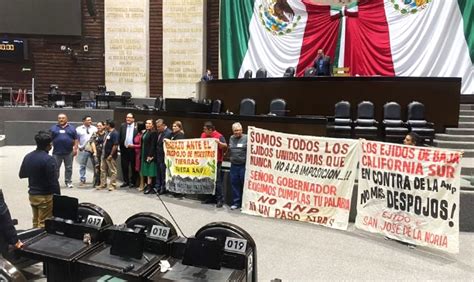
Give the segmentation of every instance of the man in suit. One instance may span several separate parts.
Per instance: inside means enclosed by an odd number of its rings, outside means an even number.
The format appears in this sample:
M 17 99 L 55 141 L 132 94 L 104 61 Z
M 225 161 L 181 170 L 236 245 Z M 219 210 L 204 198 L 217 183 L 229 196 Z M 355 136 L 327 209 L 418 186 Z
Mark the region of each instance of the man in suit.
M 212 80 L 214 79 L 212 74 L 211 70 L 207 69 L 205 74 L 202 76 L 201 81 L 207 81 Z
M 135 170 L 135 149 L 128 146 L 128 145 L 133 144 L 133 140 L 138 132 L 133 113 L 128 113 L 126 116 L 126 121 L 121 125 L 119 133 L 119 144 L 121 156 L 121 166 L 123 177 L 123 183 L 120 187 L 125 187 L 129 186 L 131 188 L 135 187 L 138 176 Z
M 159 119 L 155 121 L 158 134 L 157 141 L 156 157 L 157 167 L 157 173 L 155 189 L 159 195 L 166 193 L 166 166 L 164 158 L 164 151 L 163 147 L 164 139 L 170 139 L 172 135 L 172 131 L 167 126 L 163 119 Z
M 321 76 L 330 76 L 330 57 L 325 55 L 323 49 L 319 49 L 313 66 L 316 70 L 316 75 Z

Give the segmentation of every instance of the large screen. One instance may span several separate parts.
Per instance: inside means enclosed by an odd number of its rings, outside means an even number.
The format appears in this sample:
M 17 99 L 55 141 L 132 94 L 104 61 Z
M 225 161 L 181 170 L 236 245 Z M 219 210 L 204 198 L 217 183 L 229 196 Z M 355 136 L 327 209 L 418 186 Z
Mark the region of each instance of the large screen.
M 24 34 L 47 35 L 55 35 L 80 36 L 82 31 L 82 23 L 81 0 L 0 0 L 0 34 Z
M 0 60 L 5 61 L 9 61 L 16 62 L 26 60 L 28 59 L 27 41 L 22 39 L 0 39 Z

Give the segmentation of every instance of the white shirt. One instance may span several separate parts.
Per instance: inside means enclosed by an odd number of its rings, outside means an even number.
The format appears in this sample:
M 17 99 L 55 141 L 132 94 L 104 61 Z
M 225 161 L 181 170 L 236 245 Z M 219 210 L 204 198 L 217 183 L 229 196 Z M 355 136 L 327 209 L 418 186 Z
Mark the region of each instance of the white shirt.
M 124 146 L 126 147 L 130 144 L 133 144 L 133 136 L 135 125 L 134 123 L 130 123 L 132 124 L 127 124 L 126 134 L 124 142 Z
M 92 125 L 88 127 L 87 127 L 84 125 L 77 127 L 76 130 L 78 136 L 79 144 L 79 149 L 83 149 L 88 141 L 89 141 L 93 133 L 97 132 L 97 128 L 96 127 Z

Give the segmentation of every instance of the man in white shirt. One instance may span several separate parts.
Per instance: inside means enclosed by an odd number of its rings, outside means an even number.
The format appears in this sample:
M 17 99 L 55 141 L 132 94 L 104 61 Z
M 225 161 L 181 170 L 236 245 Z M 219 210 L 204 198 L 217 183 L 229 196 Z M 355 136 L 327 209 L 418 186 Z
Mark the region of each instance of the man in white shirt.
M 94 162 L 93 153 L 89 141 L 92 135 L 97 132 L 97 128 L 92 125 L 92 120 L 91 116 L 86 116 L 82 119 L 83 125 L 76 128 L 77 135 L 79 142 L 79 147 L 78 160 L 80 164 L 80 168 L 79 172 L 80 176 L 80 185 L 83 186 L 86 181 L 86 175 L 85 177 L 86 171 L 87 161 L 90 159 L 93 166 L 95 165 Z

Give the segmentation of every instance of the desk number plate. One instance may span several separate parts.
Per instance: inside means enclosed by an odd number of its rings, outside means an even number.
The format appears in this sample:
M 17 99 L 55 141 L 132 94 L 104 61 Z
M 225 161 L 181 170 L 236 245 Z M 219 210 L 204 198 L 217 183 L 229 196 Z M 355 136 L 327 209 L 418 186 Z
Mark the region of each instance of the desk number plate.
M 95 227 L 100 228 L 102 224 L 104 218 L 99 216 L 89 215 L 88 216 L 86 222 L 87 225 Z
M 247 242 L 247 240 L 238 238 L 228 237 L 226 238 L 225 247 L 225 251 L 235 252 L 236 253 L 245 254 L 246 250 Z
M 160 240 L 165 241 L 168 239 L 170 231 L 170 228 L 168 227 L 157 225 L 153 225 L 149 235 L 150 237 L 155 238 Z

